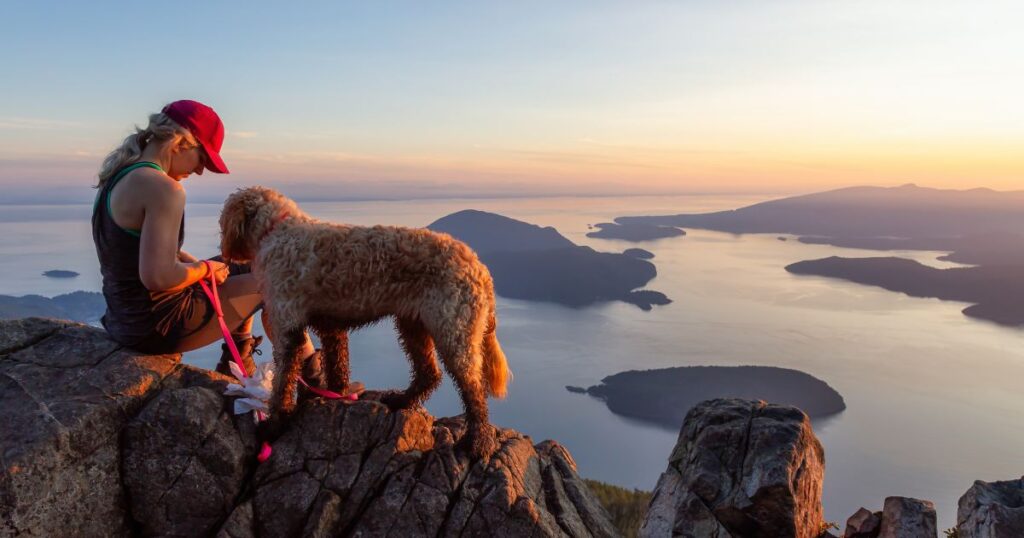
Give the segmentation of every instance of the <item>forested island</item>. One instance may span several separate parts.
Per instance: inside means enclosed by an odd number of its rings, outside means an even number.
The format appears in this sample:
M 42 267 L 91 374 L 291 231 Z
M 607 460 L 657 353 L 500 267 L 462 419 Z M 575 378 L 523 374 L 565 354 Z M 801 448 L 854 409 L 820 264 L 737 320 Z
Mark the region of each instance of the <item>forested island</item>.
M 846 407 L 841 395 L 826 383 L 806 373 L 790 369 L 762 366 L 687 366 L 643 371 L 628 371 L 605 377 L 600 384 L 585 389 L 587 393 L 604 401 L 613 413 L 676 430 L 690 408 L 702 401 L 714 398 L 743 398 L 796 406 L 813 418 L 824 417 L 839 413 Z M 575 387 L 567 387 L 569 391 L 578 392 Z
M 448 233 L 466 243 L 475 250 L 493 275 L 497 294 L 510 298 L 552 302 L 572 307 L 581 307 L 604 301 L 623 301 L 649 311 L 653 305 L 669 304 L 671 300 L 660 292 L 640 289 L 657 275 L 656 267 L 651 262 L 621 253 L 599 252 L 589 247 L 576 245 L 550 227 L 542 227 L 496 214 L 473 210 L 464 210 L 439 219 L 427 227 L 432 230 Z

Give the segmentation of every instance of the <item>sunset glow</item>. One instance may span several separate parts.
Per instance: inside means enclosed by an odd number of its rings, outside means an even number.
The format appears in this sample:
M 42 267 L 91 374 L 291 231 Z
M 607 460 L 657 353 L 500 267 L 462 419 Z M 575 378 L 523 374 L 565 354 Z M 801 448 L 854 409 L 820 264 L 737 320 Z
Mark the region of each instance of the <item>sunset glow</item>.
M 265 6 L 243 14 L 230 5 L 181 4 L 182 18 L 209 21 L 201 25 L 159 21 L 164 13 L 115 10 L 101 15 L 85 4 L 64 4 L 55 20 L 45 7 L 25 4 L 12 9 L 10 30 L 2 34 L 5 98 L 0 105 L 0 181 L 15 198 L 31 200 L 40 187 L 63 186 L 69 195 L 90 183 L 102 156 L 149 113 L 171 100 L 188 97 L 208 102 L 220 112 L 229 130 L 223 154 L 235 173 L 229 178 L 193 178 L 197 193 L 221 193 L 234 185 L 261 182 L 337 198 L 512 195 L 724 192 L 797 193 L 856 184 L 895 185 L 911 182 L 940 188 L 1024 189 L 1024 106 L 1024 40 L 1014 22 L 1024 13 L 1017 3 L 992 2 L 976 5 L 957 2 L 789 2 L 770 3 L 530 3 L 498 8 L 467 3 L 436 10 L 411 2 L 392 7 L 320 5 L 300 15 Z M 111 28 L 128 28 L 147 18 L 161 37 L 138 41 L 114 36 Z M 45 39 L 33 28 L 44 18 L 49 26 Z

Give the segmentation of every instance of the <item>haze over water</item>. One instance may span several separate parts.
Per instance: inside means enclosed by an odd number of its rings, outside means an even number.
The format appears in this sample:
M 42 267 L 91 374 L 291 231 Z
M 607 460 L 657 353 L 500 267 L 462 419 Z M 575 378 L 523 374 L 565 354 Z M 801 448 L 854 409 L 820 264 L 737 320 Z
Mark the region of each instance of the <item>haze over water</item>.
M 775 235 L 735 235 L 690 229 L 685 237 L 637 244 L 586 238 L 587 226 L 619 216 L 731 209 L 763 200 L 764 196 L 683 196 L 675 197 L 503 199 L 335 203 L 304 203 L 303 208 L 318 217 L 360 224 L 380 223 L 421 226 L 454 211 L 472 207 L 555 228 L 574 242 L 610 252 L 638 246 L 654 252 L 659 275 L 648 287 L 665 293 L 675 302 L 647 313 L 621 302 L 575 310 L 556 305 L 499 298 L 499 336 L 515 375 L 507 401 L 491 401 L 493 423 L 530 434 L 536 442 L 552 437 L 570 448 L 583 476 L 635 488 L 652 489 L 678 434 L 610 414 L 602 402 L 566 391 L 564 385 L 590 386 L 619 371 L 689 365 L 765 365 L 795 368 L 824 380 L 844 396 L 848 410 L 814 426 L 826 450 L 825 508 L 827 520 L 842 522 L 860 506 L 880 510 L 884 496 L 901 494 L 935 501 L 941 529 L 954 525 L 957 498 L 976 480 L 1003 480 L 1018 477 L 1024 434 L 1017 428 L 1024 403 L 1019 381 L 1024 378 L 1024 333 L 965 317 L 959 312 L 967 304 L 916 298 L 837 280 L 792 275 L 783 270 L 788 263 L 834 255 L 853 256 L 897 255 L 940 267 L 955 265 L 934 260 L 941 253 L 864 251 L 778 240 Z M 0 221 L 0 293 L 53 295 L 81 289 L 99 290 L 99 277 L 88 224 L 89 206 L 5 206 Z M 403 387 L 408 381 L 408 366 L 387 323 L 355 333 L 352 339 L 353 376 L 373 387 Z M 201 257 L 215 254 L 219 205 L 189 205 L 185 249 Z M 427 404 L 439 417 L 462 412 L 448 380 Z M 219 355 L 219 345 L 185 356 L 189 363 L 210 367 Z M 46 279 L 40 272 L 56 268 L 76 270 L 83 275 L 71 280 Z

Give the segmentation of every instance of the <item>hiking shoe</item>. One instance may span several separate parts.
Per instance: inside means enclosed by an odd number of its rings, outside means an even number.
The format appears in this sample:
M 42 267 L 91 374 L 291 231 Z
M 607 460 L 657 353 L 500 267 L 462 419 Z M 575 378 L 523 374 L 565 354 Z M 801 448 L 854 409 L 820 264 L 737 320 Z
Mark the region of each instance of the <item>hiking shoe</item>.
M 245 372 L 247 376 L 251 376 L 255 372 L 256 366 L 252 355 L 262 355 L 263 352 L 257 348 L 263 340 L 263 336 L 255 336 L 240 340 L 236 340 L 235 343 L 242 361 L 245 366 Z M 230 364 L 235 361 L 227 344 L 222 344 L 222 354 L 220 360 L 215 369 L 218 372 L 232 377 L 235 375 L 231 371 Z
M 326 374 L 323 369 L 322 352 L 318 349 L 307 359 L 303 366 L 302 372 L 302 376 L 309 385 L 320 388 L 325 388 L 327 384 Z

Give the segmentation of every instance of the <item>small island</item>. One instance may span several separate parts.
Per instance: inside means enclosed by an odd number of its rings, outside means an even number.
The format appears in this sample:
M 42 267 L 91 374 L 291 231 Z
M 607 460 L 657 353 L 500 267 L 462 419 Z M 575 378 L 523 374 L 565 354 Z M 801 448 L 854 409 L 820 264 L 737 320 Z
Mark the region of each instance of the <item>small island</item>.
M 644 249 L 636 248 L 631 248 L 623 251 L 623 255 L 629 256 L 640 259 L 652 259 L 656 256 L 651 252 Z
M 685 231 L 677 227 L 653 224 L 635 223 L 624 224 L 620 223 L 599 223 L 594 226 L 598 231 L 586 233 L 587 237 L 607 239 L 617 239 L 635 242 L 648 241 L 658 239 L 681 236 L 685 235 Z
M 49 270 L 42 273 L 44 277 L 45 276 L 51 278 L 73 278 L 79 276 L 78 272 L 67 270 L 55 269 L 53 270 Z
M 842 396 L 823 381 L 803 372 L 784 368 L 760 366 L 723 367 L 719 366 L 689 366 L 643 371 L 628 371 L 605 377 L 601 384 L 589 387 L 585 392 L 604 401 L 613 413 L 677 431 L 689 409 L 699 402 L 714 398 L 736 397 L 796 406 L 813 418 L 820 418 L 838 414 L 847 408 Z

